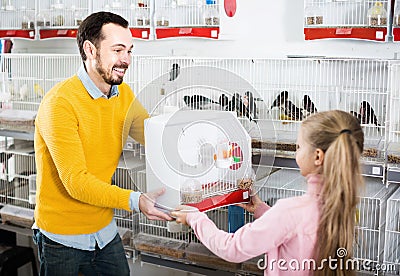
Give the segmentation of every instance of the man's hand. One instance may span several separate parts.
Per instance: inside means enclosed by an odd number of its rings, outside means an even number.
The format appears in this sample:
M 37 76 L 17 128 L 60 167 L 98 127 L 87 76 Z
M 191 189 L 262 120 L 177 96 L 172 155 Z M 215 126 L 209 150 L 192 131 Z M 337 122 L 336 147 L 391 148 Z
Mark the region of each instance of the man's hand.
M 159 189 L 151 192 L 141 194 L 139 200 L 139 208 L 142 213 L 145 214 L 148 219 L 153 220 L 167 220 L 169 221 L 173 219 L 167 214 L 161 211 L 155 207 L 156 198 L 163 194 L 166 190 L 162 188 Z

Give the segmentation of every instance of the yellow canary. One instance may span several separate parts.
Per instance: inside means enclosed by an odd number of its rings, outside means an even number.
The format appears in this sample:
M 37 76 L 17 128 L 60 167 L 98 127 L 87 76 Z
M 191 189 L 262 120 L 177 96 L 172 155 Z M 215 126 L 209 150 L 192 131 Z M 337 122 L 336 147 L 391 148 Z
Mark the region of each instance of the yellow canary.
M 45 92 L 44 90 L 39 84 L 35 83 L 34 86 L 34 91 L 37 96 L 42 97 L 44 96 Z
M 279 117 L 280 120 L 293 120 L 293 118 L 284 114 L 280 114 Z M 290 122 L 282 122 L 282 124 L 287 124 Z
M 358 225 L 360 221 L 360 212 L 358 208 L 355 210 L 355 221 L 356 225 Z

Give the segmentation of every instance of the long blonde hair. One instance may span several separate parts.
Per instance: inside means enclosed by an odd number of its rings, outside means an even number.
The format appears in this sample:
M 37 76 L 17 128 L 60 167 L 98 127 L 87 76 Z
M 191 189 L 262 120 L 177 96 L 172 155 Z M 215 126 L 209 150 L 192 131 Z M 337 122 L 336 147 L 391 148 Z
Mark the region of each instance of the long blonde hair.
M 324 181 L 321 191 L 320 197 L 321 209 L 316 244 L 314 248 L 315 260 L 321 265 L 321 261 L 330 257 L 336 259 L 343 257 L 341 260 L 344 265 L 348 259 L 352 258 L 353 252 L 353 244 L 355 236 L 355 227 L 356 207 L 358 203 L 358 193 L 359 189 L 363 184 L 363 179 L 360 172 L 360 167 L 359 160 L 363 151 L 364 135 L 360 125 L 356 118 L 352 114 L 338 110 L 330 110 L 332 111 L 320 112 L 309 117 L 302 123 L 302 127 L 305 141 L 314 147 L 321 149 L 324 153 L 324 160 L 322 168 L 322 173 Z M 315 271 L 315 275 L 354 275 L 354 272 L 339 269 L 335 270 L 331 270 L 325 263 L 323 270 Z M 345 257 L 337 254 L 338 248 L 343 248 L 348 251 Z

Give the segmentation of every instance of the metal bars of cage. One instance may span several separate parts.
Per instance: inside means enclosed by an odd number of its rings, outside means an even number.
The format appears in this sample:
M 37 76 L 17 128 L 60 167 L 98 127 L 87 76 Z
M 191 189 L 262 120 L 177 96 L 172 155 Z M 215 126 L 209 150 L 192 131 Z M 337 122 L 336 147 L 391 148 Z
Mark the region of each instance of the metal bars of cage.
M 36 17 L 35 26 L 40 29 L 65 29 L 69 28 L 73 29 L 77 29 L 83 20 L 89 13 L 89 6 L 90 4 L 88 0 L 52 0 L 50 1 L 38 1 L 38 8 Z
M 198 1 L 194 0 L 178 1 L 161 0 L 156 2 L 155 7 L 155 28 L 172 27 L 203 27 L 220 26 L 219 1 Z
M 354 258 L 368 262 L 374 265 L 382 264 L 383 260 L 384 245 L 386 218 L 387 200 L 397 187 L 393 185 L 386 187 L 377 179 L 366 177 L 365 180 L 365 187 L 360 197 L 360 201 L 356 211 L 356 233 L 357 237 L 354 246 Z
M 99 1 L 93 1 L 92 5 L 93 7 L 93 12 L 104 11 L 109 11 L 117 14 L 125 18 L 129 23 L 129 27 L 138 28 L 149 28 L 152 24 L 152 9 L 151 5 L 152 1 L 148 0 L 137 0 L 133 1 L 127 0 L 101 0 Z
M 390 75 L 391 73 L 390 80 L 391 83 L 390 88 L 390 95 L 388 103 L 390 105 L 388 117 L 388 130 L 387 153 L 387 161 L 389 169 L 400 169 L 400 116 L 398 111 L 400 108 L 400 82 L 398 76 L 400 72 L 400 64 L 394 64 L 391 66 Z M 398 182 L 399 180 L 395 181 Z
M 15 1 L 2 1 L 2 3 L 0 11 L 0 15 L 2 19 L 0 29 L 5 30 L 17 30 L 21 29 L 26 30 L 33 30 L 35 25 L 34 23 L 35 17 L 35 1 L 21 0 L 17 0 Z
M 385 232 L 384 263 L 391 265 L 394 271 L 391 271 L 399 275 L 400 273 L 400 254 L 399 250 L 400 242 L 400 212 L 399 214 L 400 206 L 400 189 L 397 189 L 395 193 L 387 200 L 386 225 Z
M 0 177 L 0 182 L 2 187 L 0 193 L 0 198 L 2 203 L 9 204 L 16 206 L 32 209 L 35 208 L 30 199 L 29 178 L 36 173 L 36 169 L 34 157 L 33 141 L 28 141 L 5 138 L 7 141 L 4 151 L 1 152 L 2 158 Z
M 369 26 L 373 27 L 388 26 L 390 13 L 390 1 L 385 0 L 381 1 L 376 0 L 340 1 L 332 1 L 308 0 L 305 3 L 304 15 L 305 13 L 305 26 L 311 27 L 315 26 L 330 27 L 360 27 Z
M 36 111 L 45 93 L 58 82 L 76 73 L 80 65 L 80 57 L 77 55 L 59 55 L 29 54 L 3 54 L 1 58 L 0 98 L 3 103 L 1 108 L 6 109 L 27 110 Z
M 269 143 L 275 144 L 275 148 L 284 154 L 293 155 L 298 128 L 302 120 L 316 112 L 334 109 L 340 109 L 351 113 L 359 119 L 365 133 L 366 143 L 363 156 L 364 160 L 384 162 L 389 82 L 389 61 L 369 59 L 311 58 L 265 59 L 232 59 L 180 57 L 135 57 L 137 72 L 136 91 L 147 109 L 154 115 L 184 108 L 197 109 L 215 109 L 230 110 L 229 103 L 237 94 L 242 102 L 246 93 L 252 92 L 257 110 L 246 120 L 241 120 L 253 138 L 260 138 Z M 227 96 L 227 106 L 221 106 L 222 95 Z M 238 108 L 238 115 L 245 118 Z M 200 96 L 202 101 L 197 101 Z

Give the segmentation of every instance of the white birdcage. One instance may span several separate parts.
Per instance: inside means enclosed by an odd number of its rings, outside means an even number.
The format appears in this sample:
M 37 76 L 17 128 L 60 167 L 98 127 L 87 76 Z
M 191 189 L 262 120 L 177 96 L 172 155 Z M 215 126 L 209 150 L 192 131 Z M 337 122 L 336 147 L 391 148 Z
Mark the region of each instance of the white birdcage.
M 388 26 L 390 13 L 390 1 L 384 0 L 371 0 L 367 1 L 363 0 L 351 1 L 338 1 L 306 0 L 304 8 L 305 26 L 318 26 L 339 27 L 343 26 L 348 27 L 370 26 L 374 27 L 383 26 Z
M 89 14 L 89 9 L 90 1 L 86 0 L 53 0 L 49 1 L 38 1 L 38 8 L 37 12 L 35 25 L 40 29 L 59 29 L 78 28 L 81 23 L 85 17 Z
M 21 0 L 10 0 L 6 1 L 2 1 L 0 12 L 0 15 L 2 19 L 0 25 L 0 29 L 7 30 L 33 30 L 35 27 L 34 21 L 35 19 L 35 1 Z
M 399 249 L 400 245 L 400 193 L 400 189 L 397 189 L 395 193 L 388 199 L 387 204 L 386 220 L 385 237 L 384 260 L 385 264 L 391 265 L 391 271 L 396 273 L 396 275 L 400 275 L 400 253 Z
M 364 160 L 383 163 L 385 159 L 385 140 L 389 83 L 389 61 L 368 59 L 302 58 L 278 59 L 229 59 L 137 57 L 134 64 L 137 69 L 137 80 L 135 80 L 135 90 L 139 93 L 138 98 L 152 115 L 187 108 L 237 111 L 239 118 L 253 140 L 253 148 L 270 149 L 273 154 L 293 157 L 297 132 L 301 121 L 314 112 L 335 109 L 340 109 L 354 114 L 361 122 L 365 135 L 365 143 Z M 252 93 L 256 107 L 254 113 L 242 112 L 245 108 L 233 108 L 228 106 L 237 93 L 242 104 L 247 93 Z M 227 106 L 221 102 L 223 95 L 227 97 Z M 199 104 L 196 97 L 202 97 Z
M 388 139 L 387 160 L 389 172 L 389 181 L 399 183 L 400 179 L 398 176 L 391 177 L 391 172 L 400 172 L 400 116 L 398 111 L 400 107 L 400 82 L 398 77 L 397 77 L 400 72 L 400 64 L 393 64 L 391 71 L 391 91 L 389 100 L 390 104 L 390 108 L 388 114 L 388 124 L 389 128 L 388 135 Z

